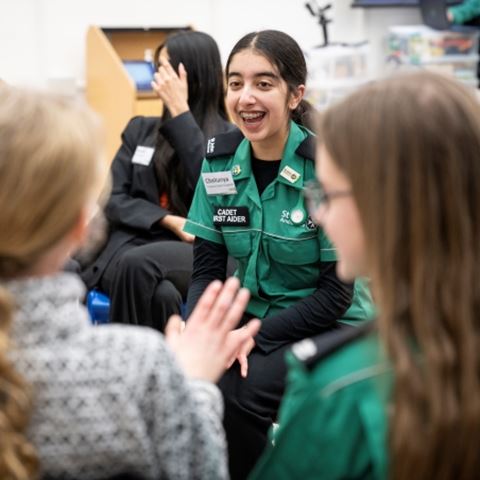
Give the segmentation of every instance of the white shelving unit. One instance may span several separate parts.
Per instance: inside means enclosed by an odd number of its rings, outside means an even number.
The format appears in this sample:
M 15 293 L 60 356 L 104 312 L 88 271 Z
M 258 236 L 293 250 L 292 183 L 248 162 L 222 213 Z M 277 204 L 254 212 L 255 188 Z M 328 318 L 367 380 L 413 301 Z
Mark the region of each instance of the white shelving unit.
M 479 60 L 478 49 L 478 33 L 472 32 L 437 31 L 423 25 L 415 26 L 398 26 L 390 28 L 387 43 L 387 63 L 394 67 L 405 68 L 420 67 L 453 77 L 465 84 L 472 87 L 476 87 L 478 82 L 477 77 L 477 65 Z
M 323 109 L 352 92 L 370 79 L 368 59 L 369 49 L 366 45 L 355 47 L 351 46 L 331 45 L 326 47 L 312 49 L 305 52 L 309 74 L 307 85 L 306 97 L 317 109 Z

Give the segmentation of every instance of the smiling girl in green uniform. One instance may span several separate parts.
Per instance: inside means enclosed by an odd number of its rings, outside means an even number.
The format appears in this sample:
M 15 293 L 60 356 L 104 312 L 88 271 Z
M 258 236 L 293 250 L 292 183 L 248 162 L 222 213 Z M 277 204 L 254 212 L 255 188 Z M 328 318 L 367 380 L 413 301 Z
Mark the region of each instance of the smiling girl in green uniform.
M 314 178 L 314 138 L 306 125 L 311 111 L 303 100 L 306 78 L 306 64 L 301 49 L 291 37 L 277 30 L 249 33 L 237 43 L 227 60 L 227 107 L 239 131 L 215 136 L 208 141 L 206 155 L 185 230 L 196 236 L 194 248 L 194 268 L 188 303 L 190 312 L 209 281 L 224 278 L 228 254 L 236 259 L 238 267 L 236 274 L 252 295 L 247 310 L 246 318 L 259 317 L 263 325 L 258 336 L 235 356 L 239 363 L 224 376 L 220 383 L 226 406 L 225 421 L 232 479 L 244 478 L 265 446 L 267 429 L 275 419 L 284 386 L 285 366 L 283 357 L 286 349 L 294 342 L 340 326 L 339 322 L 354 323 L 369 318 L 371 311 L 370 299 L 361 284 L 356 285 L 353 304 L 352 299 L 353 285 L 340 282 L 335 273 L 335 252 L 322 230 L 315 225 L 308 216 L 302 193 L 305 183 Z M 230 333 L 234 338 L 239 331 Z
M 379 311 L 378 332 L 351 332 L 303 341 L 293 347 L 289 385 L 280 412 L 279 426 L 273 446 L 265 453 L 250 479 L 274 480 L 315 479 L 478 479 L 480 432 L 480 292 L 478 274 L 480 267 L 480 161 L 480 108 L 472 93 L 453 80 L 425 72 L 372 83 L 328 111 L 322 122 L 317 174 L 323 189 L 311 189 L 312 216 L 319 221 L 336 246 L 339 257 L 337 272 L 343 280 L 369 274 Z

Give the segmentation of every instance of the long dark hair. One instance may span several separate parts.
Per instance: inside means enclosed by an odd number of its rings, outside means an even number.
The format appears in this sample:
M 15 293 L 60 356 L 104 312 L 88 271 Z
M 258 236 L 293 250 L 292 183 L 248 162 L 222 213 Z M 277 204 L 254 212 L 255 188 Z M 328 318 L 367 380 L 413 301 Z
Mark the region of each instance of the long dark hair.
M 282 79 L 287 83 L 289 93 L 293 93 L 299 85 L 305 85 L 307 77 L 307 68 L 305 58 L 301 49 L 297 42 L 290 36 L 283 32 L 275 30 L 262 30 L 264 31 L 251 32 L 240 39 L 233 48 L 228 58 L 226 66 L 226 72 L 228 77 L 230 64 L 234 56 L 241 51 L 250 49 L 259 53 L 269 60 L 278 70 Z M 296 109 L 291 111 L 291 117 L 293 121 L 312 130 L 316 127 L 314 120 L 314 109 L 307 101 L 302 100 L 299 104 Z
M 188 91 L 188 102 L 190 110 L 197 123 L 207 138 L 221 129 L 222 122 L 228 119 L 224 101 L 224 86 L 221 60 L 218 47 L 214 39 L 206 33 L 193 31 L 180 31 L 169 36 L 164 43 L 157 47 L 154 58 L 157 63 L 161 50 L 166 46 L 171 65 L 178 73 L 178 66 L 181 61 L 187 71 Z M 188 195 L 187 191 L 189 187 L 185 180 L 186 176 L 182 165 L 175 161 L 175 152 L 159 131 L 154 159 L 158 184 L 160 192 L 166 192 L 169 200 L 169 209 L 174 213 L 185 217 L 189 209 L 186 203 Z M 163 122 L 171 118 L 169 110 L 165 108 L 161 121 Z
M 480 108 L 471 92 L 454 80 L 424 72 L 391 78 L 370 84 L 332 108 L 324 115 L 319 136 L 336 165 L 349 178 L 362 222 L 367 246 L 367 262 L 379 311 L 379 329 L 394 366 L 394 386 L 389 433 L 390 478 L 397 480 L 420 479 L 477 479 L 480 466 L 478 447 L 480 440 L 480 284 L 478 277 L 480 266 L 480 188 Z

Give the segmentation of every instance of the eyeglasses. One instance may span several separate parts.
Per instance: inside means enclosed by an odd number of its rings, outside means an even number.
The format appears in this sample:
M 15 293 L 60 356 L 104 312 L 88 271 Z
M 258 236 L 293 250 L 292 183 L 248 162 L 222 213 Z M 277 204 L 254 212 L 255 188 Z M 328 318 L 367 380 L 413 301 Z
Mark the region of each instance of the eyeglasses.
M 304 196 L 306 200 L 308 212 L 311 218 L 314 219 L 319 208 L 323 206 L 328 209 L 332 200 L 336 198 L 347 197 L 352 195 L 352 190 L 342 190 L 327 192 L 324 191 L 322 186 L 317 180 L 311 180 L 305 184 L 303 191 Z

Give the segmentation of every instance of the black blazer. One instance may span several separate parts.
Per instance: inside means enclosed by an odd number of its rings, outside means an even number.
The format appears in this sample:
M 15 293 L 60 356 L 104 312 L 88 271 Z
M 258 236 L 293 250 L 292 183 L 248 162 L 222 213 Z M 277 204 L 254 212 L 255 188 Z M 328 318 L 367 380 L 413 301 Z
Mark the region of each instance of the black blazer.
M 161 226 L 158 221 L 171 212 L 161 207 L 159 201 L 161 193 L 158 188 L 153 158 L 147 166 L 131 162 L 137 146 L 156 147 L 158 129 L 174 150 L 178 161 L 183 162 L 185 168 L 188 193 L 187 204 L 191 203 L 205 153 L 206 139 L 190 111 L 161 123 L 161 117 L 134 117 L 128 124 L 122 134 L 122 144 L 112 163 L 111 169 L 113 185 L 110 198 L 105 208 L 105 212 L 110 228 L 109 237 L 106 245 L 94 262 L 82 271 L 81 276 L 89 289 L 96 286 L 109 262 L 118 249 L 133 238 L 140 237 L 153 241 L 179 240 L 171 231 Z M 227 131 L 234 128 L 229 122 L 222 120 L 221 131 Z

